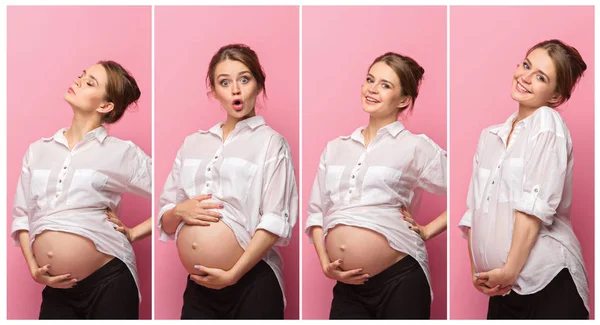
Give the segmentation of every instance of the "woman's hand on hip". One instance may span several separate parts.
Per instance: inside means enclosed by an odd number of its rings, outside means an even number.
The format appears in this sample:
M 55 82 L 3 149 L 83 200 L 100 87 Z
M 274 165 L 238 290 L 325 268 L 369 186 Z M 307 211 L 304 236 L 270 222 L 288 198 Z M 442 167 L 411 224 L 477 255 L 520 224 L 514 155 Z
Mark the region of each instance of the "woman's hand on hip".
M 184 223 L 189 225 L 208 226 L 212 223 L 218 222 L 222 217 L 222 213 L 210 210 L 213 209 L 223 209 L 223 203 L 209 202 L 204 201 L 213 197 L 209 194 L 207 195 L 201 195 L 177 204 L 174 209 L 174 213 L 179 216 Z
M 411 213 L 406 209 L 402 206 L 401 211 L 403 215 L 402 219 L 408 222 L 409 224 L 409 229 L 417 233 L 423 240 L 424 241 L 428 240 L 430 237 L 429 232 L 426 226 L 419 225 L 413 218 Z
M 132 229 L 127 227 L 112 210 L 106 208 L 105 213 L 107 216 L 107 221 L 113 223 L 113 228 L 117 231 L 122 233 L 125 235 L 129 242 L 133 242 L 134 241 Z
M 348 284 L 355 285 L 363 284 L 368 281 L 369 275 L 363 273 L 363 269 L 361 268 L 345 271 L 344 271 L 339 268 L 343 261 L 344 260 L 339 259 L 327 265 L 322 266 L 323 272 L 328 278 Z
M 71 288 L 76 285 L 78 280 L 76 278 L 72 278 L 70 274 L 65 274 L 61 275 L 53 276 L 48 273 L 52 265 L 48 264 L 44 266 L 33 270 L 32 269 L 31 274 L 32 278 L 38 283 L 54 288 L 66 289 Z

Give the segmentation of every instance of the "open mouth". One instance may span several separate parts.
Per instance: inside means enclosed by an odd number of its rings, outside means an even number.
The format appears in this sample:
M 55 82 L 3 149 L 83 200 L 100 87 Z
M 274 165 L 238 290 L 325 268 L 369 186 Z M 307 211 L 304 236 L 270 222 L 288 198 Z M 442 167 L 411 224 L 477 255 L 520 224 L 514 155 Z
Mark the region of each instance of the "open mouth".
M 243 101 L 241 99 L 238 99 L 234 100 L 232 104 L 233 104 L 233 108 L 238 111 L 242 110 L 243 106 Z
M 517 90 L 518 90 L 523 93 L 532 93 L 524 87 L 521 83 L 517 81 L 517 85 L 516 86 Z
M 365 99 L 367 103 L 375 104 L 380 102 L 379 101 L 369 96 L 365 96 Z

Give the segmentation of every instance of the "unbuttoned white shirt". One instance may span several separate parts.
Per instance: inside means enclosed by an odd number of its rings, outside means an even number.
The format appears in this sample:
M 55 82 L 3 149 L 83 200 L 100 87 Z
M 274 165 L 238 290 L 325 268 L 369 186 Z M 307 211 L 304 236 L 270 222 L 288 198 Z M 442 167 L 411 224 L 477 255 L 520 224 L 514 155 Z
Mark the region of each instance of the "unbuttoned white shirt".
M 329 230 L 340 224 L 370 229 L 386 237 L 391 247 L 397 251 L 409 254 L 417 260 L 423 269 L 429 282 L 430 276 L 425 243 L 417 233 L 409 229 L 409 223 L 403 220 L 400 208 L 404 205 L 418 221 L 416 213 L 423 190 L 436 194 L 446 194 L 447 153 L 425 135 L 416 135 L 405 129 L 401 122 L 397 121 L 379 129 L 375 137 L 366 148 L 362 132 L 365 127 L 360 127 L 349 136 L 343 136 L 329 142 L 321 156 L 318 171 L 314 181 L 307 211 L 308 215 L 305 227 L 305 232 L 312 243 L 312 226 L 323 227 L 324 241 Z
M 565 267 L 569 269 L 581 297 L 588 309 L 589 292 L 587 276 L 580 245 L 572 229 L 570 212 L 572 192 L 573 151 L 569 130 L 558 112 L 548 107 L 541 107 L 528 117 L 516 123 L 508 145 L 507 140 L 517 113 L 512 114 L 505 123 L 485 128 L 481 134 L 473 163 L 473 170 L 467 198 L 467 210 L 459 223 L 465 238 L 469 227 L 471 228 L 471 249 L 476 270 L 480 272 L 502 267 L 506 262 L 512 239 L 515 210 L 540 218 L 542 223 L 538 236 L 525 264 L 512 288 L 517 294 L 532 294 L 541 290 Z
M 240 246 L 245 250 L 257 229 L 263 229 L 280 237 L 263 259 L 274 271 L 283 293 L 283 262 L 276 246 L 286 246 L 292 237 L 292 230 L 298 218 L 298 196 L 291 153 L 288 143 L 283 137 L 267 125 L 261 116 L 255 116 L 238 122 L 224 142 L 222 128 L 223 123 L 219 123 L 206 131 L 202 130 L 188 136 L 179 150 L 159 200 L 159 210 L 157 223 L 160 241 L 175 240 L 184 223 L 180 223 L 174 235 L 167 234 L 162 228 L 162 215 L 179 203 L 203 194 L 212 194 L 212 202 L 222 203 L 225 208 L 217 210 L 223 214 L 222 220 L 233 232 Z
M 139 284 L 133 248 L 125 235 L 115 230 L 112 223 L 106 220 L 105 210 L 109 208 L 118 213 L 122 195 L 127 192 L 147 198 L 151 198 L 152 178 L 152 161 L 144 152 L 131 141 L 126 141 L 107 135 L 106 129 L 101 126 L 89 132 L 70 150 L 64 134 L 67 128 L 60 129 L 51 137 L 41 139 L 30 145 L 23 159 L 21 172 L 12 210 L 13 218 L 11 233 L 15 246 L 19 245 L 17 231 L 26 230 L 30 232 L 30 246 L 37 235 L 46 230 L 59 231 L 73 233 L 91 240 L 100 252 L 114 256 L 124 262 L 133 276 L 139 291 Z

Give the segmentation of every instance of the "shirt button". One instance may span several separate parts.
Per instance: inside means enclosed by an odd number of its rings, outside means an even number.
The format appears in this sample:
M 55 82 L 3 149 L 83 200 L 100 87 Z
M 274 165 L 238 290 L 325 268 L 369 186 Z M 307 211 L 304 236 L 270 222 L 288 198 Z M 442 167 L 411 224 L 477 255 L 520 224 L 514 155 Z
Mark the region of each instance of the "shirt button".
M 67 169 L 67 166 L 64 166 L 63 169 Z
M 58 198 L 59 196 L 59 194 L 55 194 L 57 195 L 54 197 Z
M 209 187 L 210 185 L 210 183 L 206 183 L 206 187 Z
M 208 169 L 207 167 L 207 171 L 210 171 L 211 170 L 210 166 Z
M 502 165 L 498 165 L 498 168 L 502 167 L 500 166 Z
M 359 167 L 362 163 L 360 162 L 358 163 Z
M 351 190 L 350 188 L 349 193 L 352 193 L 352 189 Z
M 62 180 L 59 180 L 59 183 L 62 183 Z
M 356 178 L 355 177 L 355 175 L 352 175 L 352 179 Z
M 487 201 L 491 200 L 490 199 L 489 195 L 487 198 Z
M 492 186 L 495 182 L 494 180 L 492 183 Z
M 215 159 L 219 158 L 218 157 L 218 155 L 213 158 Z
M 537 194 L 538 190 L 537 188 L 533 190 L 535 191 L 533 192 L 536 192 Z

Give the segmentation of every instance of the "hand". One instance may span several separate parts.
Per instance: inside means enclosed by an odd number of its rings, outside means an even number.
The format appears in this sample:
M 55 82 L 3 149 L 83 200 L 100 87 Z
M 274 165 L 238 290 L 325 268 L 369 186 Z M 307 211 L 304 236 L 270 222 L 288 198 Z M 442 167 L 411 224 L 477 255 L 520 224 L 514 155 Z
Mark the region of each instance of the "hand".
M 486 283 L 490 284 L 489 283 L 487 278 L 482 277 L 482 273 L 478 274 L 473 274 L 472 278 L 472 282 L 476 289 L 481 292 L 489 296 L 495 296 L 499 295 L 503 296 L 509 293 L 511 289 L 510 285 L 503 286 L 499 284 L 497 285 L 491 285 L 491 283 L 489 287 Z
M 405 207 L 401 207 L 401 212 L 403 215 L 402 219 L 406 221 L 410 224 L 409 229 L 417 233 L 423 240 L 424 241 L 429 240 L 430 236 L 429 232 L 426 226 L 422 226 L 416 223 L 412 217 L 412 215 Z
M 363 284 L 368 281 L 369 275 L 367 274 L 363 274 L 363 270 L 362 268 L 345 271 L 341 270 L 339 267 L 343 262 L 343 260 L 339 259 L 327 265 L 323 266 L 323 272 L 328 278 L 348 284 L 355 285 Z
M 482 272 L 474 274 L 474 278 L 475 277 L 483 281 L 485 281 L 484 284 L 489 287 L 494 287 L 499 285 L 502 287 L 511 286 L 516 280 L 516 275 L 502 267 L 502 268 L 493 269 L 487 272 Z
M 128 240 L 129 242 L 133 242 L 135 240 L 132 229 L 125 226 L 122 222 L 118 217 L 112 210 L 106 208 L 105 213 L 107 215 L 107 219 L 106 220 L 112 223 L 115 230 L 124 234 Z
M 49 269 L 51 268 L 50 263 L 40 268 L 37 268 L 31 271 L 31 275 L 34 281 L 41 284 L 54 288 L 66 289 L 71 288 L 76 285 L 78 280 L 75 278 L 71 278 L 71 274 L 66 274 L 55 276 L 48 274 Z
M 224 204 L 213 202 L 205 202 L 203 201 L 209 199 L 213 196 L 209 194 L 207 195 L 201 195 L 191 199 L 189 199 L 180 203 L 175 206 L 174 211 L 175 215 L 180 216 L 183 222 L 189 225 L 208 226 L 212 223 L 218 222 L 222 217 L 221 213 L 219 212 L 208 210 L 211 209 L 222 209 Z
M 199 274 L 191 274 L 190 277 L 196 284 L 209 288 L 214 289 L 221 289 L 225 287 L 230 286 L 236 283 L 240 279 L 231 271 L 226 271 L 221 269 L 215 268 L 210 268 L 198 265 L 195 265 L 194 268 L 199 271 Z

